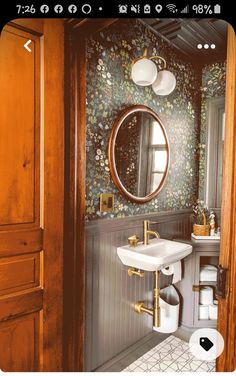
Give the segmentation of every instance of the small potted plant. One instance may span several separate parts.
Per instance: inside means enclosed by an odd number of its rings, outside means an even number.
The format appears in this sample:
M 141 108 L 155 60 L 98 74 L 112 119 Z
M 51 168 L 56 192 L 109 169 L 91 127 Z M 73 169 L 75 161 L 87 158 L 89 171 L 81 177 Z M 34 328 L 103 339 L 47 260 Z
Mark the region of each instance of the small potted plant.
M 193 231 L 194 235 L 199 236 L 209 236 L 210 231 L 209 220 L 209 211 L 206 205 L 204 205 L 204 201 L 198 199 L 196 205 L 193 206 L 193 223 L 194 221 L 193 227 Z

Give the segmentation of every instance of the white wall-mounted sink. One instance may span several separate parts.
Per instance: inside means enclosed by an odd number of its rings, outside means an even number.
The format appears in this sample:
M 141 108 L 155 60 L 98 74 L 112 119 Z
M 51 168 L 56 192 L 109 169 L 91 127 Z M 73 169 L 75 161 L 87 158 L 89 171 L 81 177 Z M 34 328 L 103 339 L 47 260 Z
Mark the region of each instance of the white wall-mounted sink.
M 129 245 L 117 248 L 117 253 L 120 259 L 124 265 L 130 266 L 139 269 L 149 271 L 154 271 L 159 270 L 168 266 L 182 259 L 188 255 L 192 252 L 192 246 L 188 244 L 162 239 L 152 239 L 148 245 L 143 245 L 142 243 L 138 243 L 137 247 L 132 247 Z

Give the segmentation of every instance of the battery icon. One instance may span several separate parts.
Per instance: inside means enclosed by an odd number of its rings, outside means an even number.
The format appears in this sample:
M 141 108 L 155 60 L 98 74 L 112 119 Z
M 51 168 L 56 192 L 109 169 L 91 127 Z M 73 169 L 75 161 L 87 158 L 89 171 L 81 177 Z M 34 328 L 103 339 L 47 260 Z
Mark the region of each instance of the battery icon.
M 221 12 L 221 6 L 218 4 L 217 3 L 214 7 L 214 13 L 216 14 L 220 14 Z

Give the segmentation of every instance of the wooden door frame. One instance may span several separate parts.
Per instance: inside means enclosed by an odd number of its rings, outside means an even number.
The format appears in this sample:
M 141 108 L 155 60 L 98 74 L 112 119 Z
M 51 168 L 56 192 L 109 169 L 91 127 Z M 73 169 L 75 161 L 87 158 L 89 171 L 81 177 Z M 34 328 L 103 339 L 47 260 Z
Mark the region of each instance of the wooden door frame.
M 76 37 L 77 33 L 74 29 L 72 25 L 69 23 L 65 25 L 65 57 L 66 61 L 65 84 L 65 110 L 67 114 L 66 118 L 65 149 L 65 230 L 64 246 L 65 250 L 64 259 L 64 318 L 63 339 L 64 337 L 63 365 L 64 371 L 83 371 L 84 363 L 84 337 L 85 305 L 85 243 L 84 239 L 85 223 L 85 205 L 86 151 L 85 147 L 86 137 L 86 61 L 85 38 L 79 38 L 80 43 L 76 45 Z
M 44 138 L 45 142 L 44 149 L 44 245 L 44 303 L 45 307 L 44 338 L 44 348 L 43 371 L 62 371 L 62 345 L 63 339 L 62 335 L 63 313 L 63 255 L 64 249 L 63 245 L 64 229 L 64 121 L 64 24 L 63 20 L 48 19 L 50 20 L 44 20 L 44 121 Z
M 65 119 L 65 169 L 66 173 L 65 186 L 65 231 L 64 246 L 65 250 L 64 263 L 64 328 L 63 332 L 64 344 L 64 355 L 63 362 L 65 371 L 84 371 L 84 343 L 85 321 L 85 223 L 86 206 L 85 204 L 86 184 L 86 73 L 86 38 L 115 22 L 118 19 L 68 19 L 65 24 L 65 62 L 66 66 L 65 77 L 65 111 L 67 115 Z
M 217 371 L 221 372 L 226 371 L 234 371 L 236 367 L 236 353 L 235 342 L 236 332 L 236 283 L 236 235 L 235 231 L 236 227 L 236 71 L 236 45 L 235 32 L 231 26 L 228 27 L 227 57 L 226 88 L 225 111 L 226 109 L 226 121 L 225 132 L 224 151 L 222 199 L 221 231 L 220 265 L 228 270 L 227 274 L 226 299 L 219 299 L 218 329 L 224 338 L 225 344 L 224 350 L 222 354 L 217 360 Z

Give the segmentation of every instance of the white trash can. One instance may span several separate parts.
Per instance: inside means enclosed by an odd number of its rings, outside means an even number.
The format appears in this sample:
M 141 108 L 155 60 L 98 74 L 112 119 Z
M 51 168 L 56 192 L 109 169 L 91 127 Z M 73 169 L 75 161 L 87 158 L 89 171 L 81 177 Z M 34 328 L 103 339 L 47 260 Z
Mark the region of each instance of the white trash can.
M 163 333 L 170 333 L 175 332 L 178 328 L 179 319 L 179 315 L 180 301 L 179 296 L 174 286 L 172 285 L 160 290 L 160 296 L 160 323 L 161 323 L 160 327 L 153 327 L 153 330 Z

